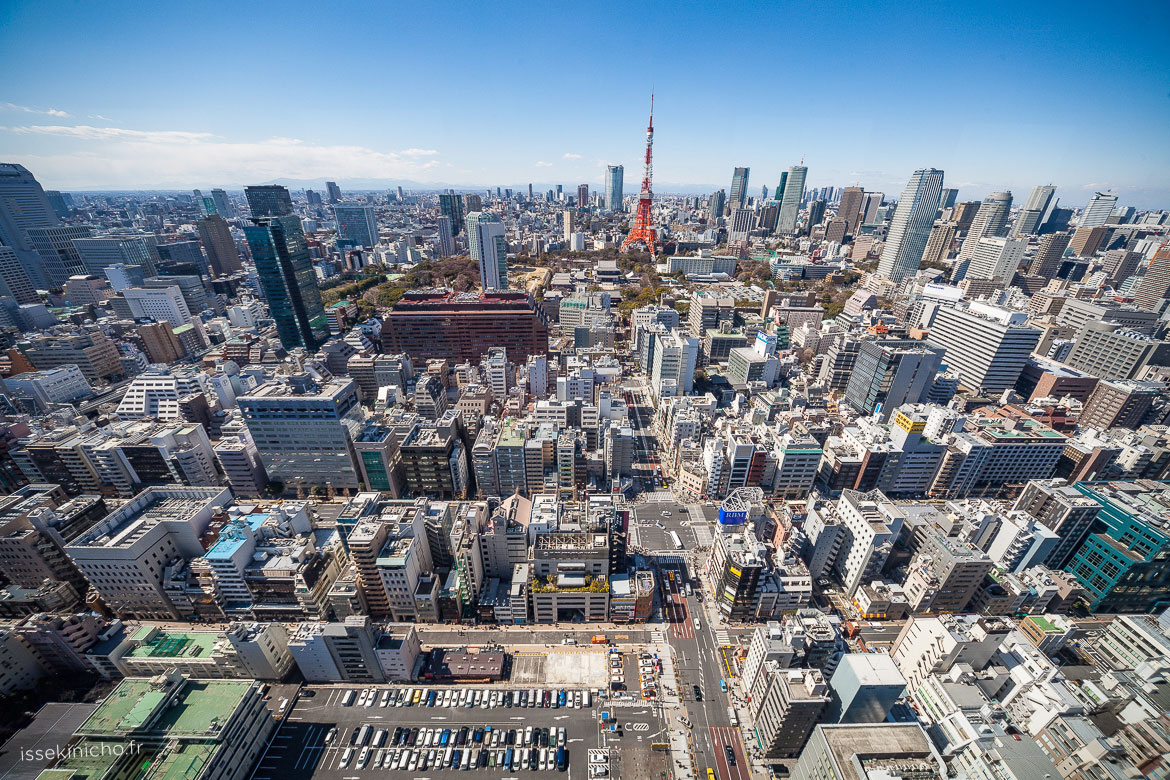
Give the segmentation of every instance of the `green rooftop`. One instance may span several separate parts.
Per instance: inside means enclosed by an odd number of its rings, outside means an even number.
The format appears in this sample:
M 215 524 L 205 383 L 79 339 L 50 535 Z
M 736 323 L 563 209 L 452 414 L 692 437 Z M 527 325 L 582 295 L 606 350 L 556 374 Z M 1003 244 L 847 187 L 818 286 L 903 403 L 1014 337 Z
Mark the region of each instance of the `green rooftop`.
M 79 734 L 109 735 L 141 729 L 147 722 L 151 713 L 160 705 L 167 695 L 167 691 L 151 685 L 148 678 L 128 678 L 118 685 L 78 730 Z
M 1041 630 L 1046 633 L 1060 633 L 1061 629 L 1045 617 L 1038 615 L 1029 616 L 1029 620 Z
M 217 640 L 217 635 L 209 632 L 177 633 L 170 633 L 159 631 L 150 639 L 145 638 L 154 627 L 145 627 L 148 631 L 144 635 L 141 628 L 132 638 L 143 643 L 126 655 L 132 658 L 205 658 L 211 656 Z

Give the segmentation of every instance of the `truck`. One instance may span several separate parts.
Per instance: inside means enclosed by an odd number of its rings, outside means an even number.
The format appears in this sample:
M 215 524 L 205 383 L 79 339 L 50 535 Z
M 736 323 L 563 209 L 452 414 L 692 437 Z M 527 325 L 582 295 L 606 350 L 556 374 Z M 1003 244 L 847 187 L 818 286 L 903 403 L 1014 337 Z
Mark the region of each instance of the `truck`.
M 728 710 L 729 721 L 732 727 L 738 726 L 738 719 L 736 711 L 734 707 L 730 706 L 729 705 Z
M 602 634 L 594 635 L 593 634 L 591 642 L 593 644 L 608 644 L 608 640 L 606 635 Z

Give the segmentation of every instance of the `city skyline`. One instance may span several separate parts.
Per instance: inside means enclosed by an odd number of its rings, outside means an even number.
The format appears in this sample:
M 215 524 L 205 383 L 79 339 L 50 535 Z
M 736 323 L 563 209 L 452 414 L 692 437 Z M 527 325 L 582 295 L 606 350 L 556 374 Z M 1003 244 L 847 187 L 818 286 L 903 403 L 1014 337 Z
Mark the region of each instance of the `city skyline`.
M 1167 53 L 1133 38 L 1124 19 L 1102 19 L 1077 5 L 1030 5 L 1008 11 L 972 9 L 960 19 L 923 5 L 882 14 L 855 8 L 845 15 L 809 8 L 638 10 L 596 5 L 572 12 L 505 6 L 492 9 L 394 10 L 398 39 L 375 46 L 386 11 L 371 8 L 312 19 L 307 6 L 289 6 L 285 15 L 260 7 L 207 12 L 194 20 L 177 8 L 138 14 L 131 3 L 103 10 L 74 8 L 63 18 L 30 2 L 12 9 L 0 60 L 14 77 L 0 96 L 0 150 L 55 189 L 177 189 L 333 180 L 355 189 L 361 180 L 426 189 L 587 183 L 600 190 L 607 164 L 637 170 L 649 91 L 657 91 L 657 191 L 700 194 L 726 185 L 735 166 L 753 168 L 753 181 L 774 188 L 781 172 L 804 159 L 811 187 L 860 185 L 871 191 L 899 192 L 916 168 L 941 168 L 964 201 L 1052 182 L 1064 204 L 1080 207 L 1093 191 L 1111 189 L 1123 204 L 1155 209 L 1170 203 L 1170 152 L 1159 139 L 1170 118 L 1163 79 L 1170 63 Z M 664 63 L 679 39 L 702 29 L 716 65 L 681 75 L 665 64 L 632 70 L 633 59 L 619 56 L 567 71 L 557 63 L 577 46 L 604 39 L 609 49 Z M 264 49 L 289 89 L 269 89 L 250 76 L 259 24 L 276 40 L 301 37 L 312 23 L 309 46 Z M 484 62 L 488 87 L 455 101 L 450 97 L 471 62 Z M 1083 96 L 1108 93 L 1116 122 L 1100 123 L 1084 112 Z M 735 76 L 743 69 L 787 74 L 773 90 Z M 198 89 L 186 76 L 164 66 L 171 58 L 198 61 Z M 1154 26 L 1167 9 L 1150 3 L 1141 16 Z M 711 124 L 710 110 L 733 111 L 740 120 Z M 133 47 L 107 47 L 115 31 L 136 41 Z M 856 82 L 868 72 L 870 86 L 842 91 L 829 85 Z M 604 112 L 584 97 L 592 93 L 606 95 Z M 54 39 L 54 58 L 44 58 L 42 43 Z M 318 109 L 318 102 L 352 107 L 344 111 Z M 1077 58 L 1064 53 L 1069 40 L 1077 40 Z M 1124 61 L 1123 75 L 1104 65 Z M 803 34 L 778 38 L 789 27 Z

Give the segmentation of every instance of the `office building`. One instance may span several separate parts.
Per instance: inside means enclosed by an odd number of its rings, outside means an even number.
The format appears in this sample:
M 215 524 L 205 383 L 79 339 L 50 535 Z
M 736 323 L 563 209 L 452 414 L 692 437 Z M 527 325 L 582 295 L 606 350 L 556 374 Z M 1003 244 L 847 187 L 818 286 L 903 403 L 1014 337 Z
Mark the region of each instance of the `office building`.
M 742 208 L 737 208 L 732 211 L 730 224 L 728 232 L 728 243 L 746 243 L 750 235 L 754 222 L 754 214 L 750 209 Z
M 946 765 L 919 723 L 883 723 L 879 724 L 841 724 L 816 726 L 790 773 L 791 780 L 872 780 L 900 778 L 904 780 L 944 780 L 949 776 Z
M 328 323 L 300 221 L 296 216 L 262 216 L 253 218 L 255 224 L 245 227 L 244 232 L 253 256 L 261 287 L 282 344 L 287 349 L 299 347 L 312 351 L 328 338 Z M 265 208 L 262 198 L 253 208 Z
M 738 208 L 742 208 L 746 205 L 749 182 L 750 169 L 746 167 L 736 167 L 733 172 L 733 175 L 727 207 L 728 211 L 733 211 Z
M 270 480 L 281 482 L 288 490 L 295 490 L 298 486 L 357 490 L 360 480 L 351 445 L 361 431 L 364 421 L 355 383 L 345 379 L 332 379 L 320 385 L 314 385 L 302 374 L 285 381 L 269 381 L 236 399 Z
M 508 248 L 505 227 L 496 215 L 477 211 L 468 214 L 467 219 L 468 243 L 472 260 L 477 264 L 480 274 L 481 286 L 485 292 L 501 290 L 508 290 L 506 261 Z
M 75 331 L 56 331 L 32 335 L 18 343 L 18 348 L 37 370 L 47 370 L 73 364 L 78 366 L 90 384 L 95 385 L 121 378 L 125 373 L 120 361 L 118 349 L 99 327 L 91 326 Z
M 1042 225 L 1046 223 L 1056 205 L 1055 189 L 1054 185 L 1038 185 L 1032 189 L 1021 210 L 1017 215 L 1012 231 L 1012 236 L 1026 236 L 1038 234 Z
M 43 371 L 26 372 L 5 378 L 4 384 L 12 397 L 27 402 L 33 413 L 40 414 L 47 412 L 52 405 L 68 404 L 93 397 L 93 392 L 79 368 L 73 364 Z
M 878 267 L 878 275 L 897 283 L 915 273 L 919 267 L 936 215 L 943 182 L 943 171 L 935 169 L 921 169 L 914 172 L 901 196 L 889 230 Z
M 980 205 L 958 255 L 960 261 L 970 259 L 982 238 L 1003 237 L 1006 233 L 1007 223 L 1012 201 L 1012 194 L 1008 192 L 996 192 L 990 194 Z
M 952 613 L 965 611 L 993 564 L 992 559 L 966 542 L 937 533 L 929 533 L 909 565 L 910 573 L 905 582 L 904 591 L 910 610 L 915 613 Z
M 1079 227 L 1073 234 L 1069 244 L 1069 248 L 1075 256 L 1084 258 L 1092 257 L 1099 251 L 1109 232 L 1109 228 L 1105 226 L 1097 226 L 1093 227 Z
M 19 304 L 34 304 L 40 301 L 33 283 L 21 262 L 15 250 L 11 247 L 0 245 L 0 297 L 9 297 L 13 299 Z
M 295 214 L 289 192 L 285 187 L 278 185 L 254 185 L 245 187 L 245 194 L 253 219 L 265 217 L 287 217 Z
M 828 712 L 829 723 L 859 724 L 864 723 L 876 724 L 885 722 L 895 703 L 905 693 L 906 681 L 889 655 L 882 652 L 846 653 L 841 659 L 829 682 L 835 696 Z
M 606 210 L 613 212 L 623 211 L 623 205 L 624 165 L 607 165 L 605 177 L 605 199 L 604 206 Z
M 242 270 L 239 254 L 229 226 L 221 215 L 209 215 L 198 220 L 197 225 L 201 242 L 206 253 L 211 271 L 213 276 L 227 276 Z
M 1170 607 L 1170 526 L 1170 493 L 1164 484 L 1143 480 L 1131 482 L 1079 482 L 1073 487 L 1102 506 L 1094 527 L 1100 530 L 1090 534 L 1073 556 L 1067 567 L 1085 590 L 1085 599 L 1092 611 L 1105 613 L 1124 612 L 1158 613 Z
M 81 226 L 58 226 L 56 227 L 36 227 L 27 229 L 26 234 L 34 249 L 41 259 L 44 278 L 50 280 L 58 287 L 67 276 L 91 273 L 100 274 L 100 270 L 96 270 L 99 261 L 95 261 L 93 253 L 82 254 L 82 249 L 94 249 L 95 243 L 89 240 L 91 232 L 89 228 Z M 131 251 L 115 255 L 119 259 L 129 256 Z M 81 248 L 74 241 L 87 239 Z
M 651 374 L 652 390 L 658 398 L 689 395 L 693 386 L 693 377 L 697 366 L 699 346 L 698 339 L 683 334 L 676 329 L 656 336 Z
M 831 700 L 829 689 L 819 669 L 797 669 L 783 668 L 775 661 L 765 661 L 750 691 L 750 709 L 754 718 L 757 732 L 763 744 L 764 756 L 768 759 L 794 758 L 798 756 Z
M 333 207 L 337 228 L 337 233 L 339 240 L 346 241 L 360 247 L 373 247 L 377 245 L 379 238 L 377 224 L 373 206 L 369 205 L 349 204 L 338 204 Z
M 329 203 L 334 204 L 340 201 L 342 194 L 340 189 L 336 182 L 332 181 L 326 181 L 326 192 Z
M 384 347 L 390 353 L 405 353 L 417 361 L 443 357 L 455 363 L 480 360 L 487 345 L 505 348 L 510 360 L 523 363 L 532 355 L 548 356 L 548 324 L 546 312 L 526 293 L 519 291 L 494 291 L 481 294 L 440 291 L 407 292 L 386 315 L 383 333 Z
M 852 235 L 860 224 L 864 195 L 864 190 L 860 187 L 847 187 L 843 190 L 837 209 L 837 217 L 845 221 L 845 235 Z
M 452 193 L 441 193 L 439 196 L 440 213 L 451 221 L 452 228 L 458 233 L 463 232 L 465 226 L 464 211 L 464 202 L 462 196 Z
M 175 328 L 191 323 L 192 316 L 178 286 L 169 286 L 162 288 L 129 288 L 121 292 L 133 316 L 138 319 L 148 319 L 167 322 Z
M 228 488 L 163 486 L 149 487 L 67 544 L 64 550 L 107 607 L 119 617 L 168 620 L 184 618 L 166 591 L 166 569 L 174 563 L 204 555 L 200 539 L 209 527 L 212 515 L 228 506 L 233 499 Z
M 988 280 L 1003 284 L 1010 283 L 1023 258 L 1028 245 L 1027 238 L 985 237 L 978 241 L 966 267 L 964 278 L 974 280 Z M 961 279 L 952 277 L 952 281 L 956 282 Z
M 440 257 L 448 257 L 455 254 L 454 232 L 450 218 L 445 215 L 439 215 L 436 219 L 437 250 Z
M 1102 430 L 1115 427 L 1135 429 L 1140 426 L 1156 400 L 1165 395 L 1166 386 L 1163 382 L 1130 380 L 1106 380 L 1098 383 L 1077 420 L 1077 426 Z
M 921 265 L 938 267 L 945 260 L 949 258 L 957 232 L 957 223 L 949 221 L 937 223 L 931 229 L 921 260 Z
M 1068 247 L 1071 239 L 1070 233 L 1063 231 L 1058 231 L 1040 236 L 1036 252 L 1028 270 L 1029 274 L 1046 278 L 1054 278 L 1059 270 L 1062 262 L 1065 251 Z
M 789 168 L 780 200 L 780 206 L 777 221 L 776 230 L 783 234 L 796 233 L 798 215 L 803 197 L 805 184 L 808 170 L 806 166 L 797 165 Z
M 1134 301 L 1138 306 L 1153 311 L 1163 311 L 1170 296 L 1170 243 L 1159 248 L 1147 266 L 1146 271 L 1133 294 Z
M 1079 228 L 1089 228 L 1103 226 L 1107 224 L 1118 202 L 1118 196 L 1107 193 L 1096 192 L 1092 195 L 1081 214 L 1077 223 Z
M 1089 321 L 1076 333 L 1076 341 L 1065 362 L 1073 368 L 1107 380 L 1136 378 L 1142 375 L 1149 366 L 1170 366 L 1170 343 L 1114 322 L 1100 321 Z
M 930 328 L 930 340 L 945 349 L 948 367 L 960 371 L 960 386 L 979 392 L 998 393 L 1014 386 L 1042 334 L 1040 330 L 1027 325 L 1027 315 L 976 301 L 961 307 L 939 307 Z
M 577 193 L 576 206 L 580 209 L 588 208 L 589 204 L 589 184 L 580 184 L 577 188 Z
M 855 409 L 865 415 L 878 414 L 883 421 L 889 420 L 897 408 L 907 403 L 919 403 L 925 401 L 944 358 L 945 351 L 928 341 L 886 339 L 863 341 L 857 354 L 856 361 L 843 399 Z
M 0 244 L 10 247 L 32 284 L 46 289 L 49 284 L 42 267 L 42 262 L 26 231 L 35 228 L 55 227 L 61 224 L 41 186 L 32 173 L 19 164 L 0 163 Z

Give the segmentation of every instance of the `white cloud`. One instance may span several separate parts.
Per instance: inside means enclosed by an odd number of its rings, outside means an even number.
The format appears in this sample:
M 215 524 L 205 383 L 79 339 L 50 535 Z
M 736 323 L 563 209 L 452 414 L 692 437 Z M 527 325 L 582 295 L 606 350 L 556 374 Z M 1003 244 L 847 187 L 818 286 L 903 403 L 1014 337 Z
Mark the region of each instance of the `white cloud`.
M 67 112 L 60 110 L 51 108 L 42 110 L 15 104 L 8 102 L 0 102 L 0 109 L 27 113 L 44 115 L 62 118 L 72 116 Z
M 563 159 L 574 160 L 581 159 L 582 155 L 574 153 L 568 152 L 563 155 Z
M 105 121 L 113 121 L 110 119 L 100 114 L 90 114 L 87 118 L 94 119 Z
M 552 163 L 544 161 L 537 161 L 535 164 L 536 167 L 553 167 Z
M 441 165 L 433 149 L 414 148 L 385 152 L 359 146 L 318 144 L 295 138 L 277 137 L 255 141 L 235 141 L 207 132 L 175 130 L 143 130 L 85 125 L 28 125 L 3 129 L 9 136 L 5 146 L 14 146 L 18 137 L 28 142 L 26 149 L 9 149 L 27 165 L 35 164 L 38 176 L 60 187 L 148 186 L 163 187 L 184 187 L 213 182 L 241 183 L 260 182 L 278 178 L 306 179 L 319 178 L 408 178 Z

